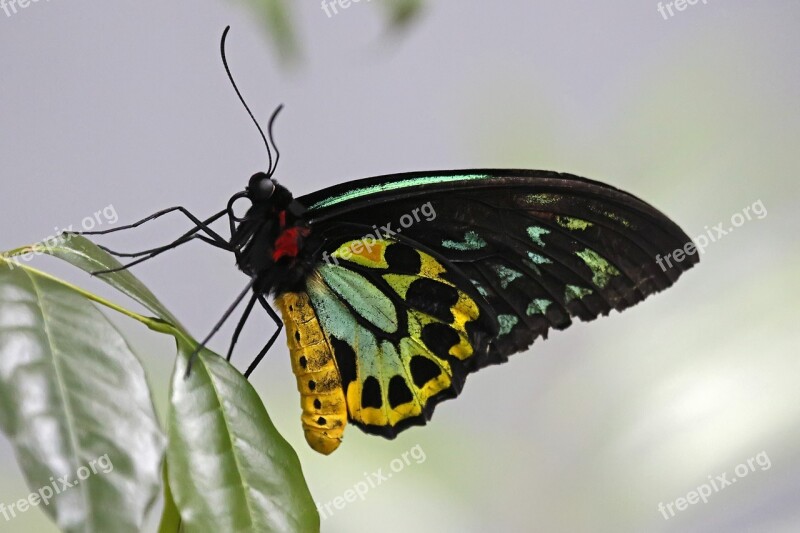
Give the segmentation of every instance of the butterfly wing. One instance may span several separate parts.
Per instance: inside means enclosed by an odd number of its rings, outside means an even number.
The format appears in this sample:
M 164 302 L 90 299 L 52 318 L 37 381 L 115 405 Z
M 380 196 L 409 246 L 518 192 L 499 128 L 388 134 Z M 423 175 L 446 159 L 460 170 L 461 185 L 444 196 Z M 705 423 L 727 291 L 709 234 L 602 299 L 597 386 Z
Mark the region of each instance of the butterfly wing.
M 691 241 L 681 229 L 656 209 L 633 196 L 607 185 L 570 175 L 540 171 L 478 170 L 394 175 L 352 182 L 301 197 L 312 232 L 323 240 L 317 267 L 306 283 L 307 317 L 283 307 L 294 367 L 303 400 L 305 434 L 313 448 L 328 454 L 338 445 L 347 418 L 366 431 L 392 438 L 408 426 L 426 423 L 438 402 L 458 395 L 468 374 L 486 365 L 500 363 L 550 330 L 567 328 L 574 316 L 586 321 L 631 306 L 674 283 L 682 272 L 698 262 L 696 254 L 663 269 L 660 260 Z M 320 355 L 313 365 L 303 341 L 312 337 Z
M 458 395 L 469 372 L 485 364 L 490 340 L 499 332 L 496 317 L 471 284 L 444 260 L 399 239 L 378 239 L 365 248 L 361 241 L 339 237 L 332 246 L 329 261 L 322 261 L 307 280 L 305 293 L 284 293 L 277 300 L 285 321 L 294 370 L 302 397 L 303 423 L 307 441 L 315 450 L 328 454 L 338 447 L 347 419 L 367 432 L 393 438 L 405 428 L 426 423 L 438 402 Z
M 481 362 L 487 364 L 502 362 L 511 354 L 525 349 L 539 336 L 545 337 L 550 328 L 565 329 L 575 317 L 588 321 L 615 309 L 620 311 L 672 285 L 682 273 L 698 262 L 698 255 L 687 255 L 682 262 L 670 261 L 671 253 L 692 241 L 671 219 L 633 195 L 602 183 L 562 173 L 520 170 L 472 170 L 392 175 L 361 180 L 319 191 L 297 199 L 308 207 L 311 224 L 327 232 L 339 227 L 360 227 L 367 241 L 375 229 L 414 240 L 451 263 L 472 283 L 499 318 L 499 333 L 490 345 L 490 356 Z

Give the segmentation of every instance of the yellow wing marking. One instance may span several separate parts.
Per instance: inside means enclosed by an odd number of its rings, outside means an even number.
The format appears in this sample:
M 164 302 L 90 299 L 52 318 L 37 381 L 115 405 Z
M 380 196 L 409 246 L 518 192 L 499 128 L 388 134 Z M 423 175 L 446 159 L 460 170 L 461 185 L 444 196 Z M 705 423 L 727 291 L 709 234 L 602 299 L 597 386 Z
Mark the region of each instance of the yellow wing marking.
M 384 256 L 386 246 L 390 243 L 382 240 L 375 240 L 371 238 L 364 239 L 345 242 L 335 251 L 330 255 L 334 258 L 343 259 L 364 266 L 372 268 L 389 268 Z

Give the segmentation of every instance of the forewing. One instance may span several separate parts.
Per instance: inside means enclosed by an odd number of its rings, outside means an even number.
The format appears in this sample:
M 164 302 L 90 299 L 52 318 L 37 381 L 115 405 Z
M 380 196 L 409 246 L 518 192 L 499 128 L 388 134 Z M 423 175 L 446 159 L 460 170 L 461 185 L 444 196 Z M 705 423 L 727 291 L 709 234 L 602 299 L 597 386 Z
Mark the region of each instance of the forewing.
M 360 227 L 366 243 L 377 230 L 397 238 L 411 239 L 447 263 L 472 284 L 497 317 L 499 329 L 490 346 L 488 356 L 477 361 L 478 366 L 504 361 L 508 355 L 526 349 L 538 336 L 545 336 L 550 328 L 565 329 L 575 317 L 589 321 L 614 309 L 622 310 L 667 287 L 698 261 L 698 255 L 688 255 L 679 263 L 671 255 L 691 242 L 688 236 L 661 212 L 630 194 L 601 183 L 565 174 L 541 171 L 473 170 L 469 171 L 395 175 L 362 180 L 327 189 L 299 199 L 308 208 L 312 225 L 318 233 L 335 233 L 339 227 L 351 232 Z

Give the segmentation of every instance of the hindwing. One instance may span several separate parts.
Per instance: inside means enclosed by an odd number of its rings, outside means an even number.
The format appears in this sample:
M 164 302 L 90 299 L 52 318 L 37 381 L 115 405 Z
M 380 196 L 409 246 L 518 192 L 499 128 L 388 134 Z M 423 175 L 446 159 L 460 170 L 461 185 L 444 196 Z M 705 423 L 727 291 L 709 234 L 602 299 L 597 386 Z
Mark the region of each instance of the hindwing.
M 349 419 L 365 431 L 391 438 L 406 427 L 425 424 L 437 403 L 458 394 L 468 373 L 482 364 L 487 355 L 489 341 L 496 335 L 498 326 L 493 313 L 468 282 L 455 272 L 449 271 L 447 262 L 406 243 L 388 239 L 380 239 L 365 243 L 361 240 L 346 241 L 334 248 L 327 261 L 321 262 L 306 282 L 306 291 L 328 348 L 336 363 Z M 301 382 L 301 393 L 315 394 L 303 387 Z

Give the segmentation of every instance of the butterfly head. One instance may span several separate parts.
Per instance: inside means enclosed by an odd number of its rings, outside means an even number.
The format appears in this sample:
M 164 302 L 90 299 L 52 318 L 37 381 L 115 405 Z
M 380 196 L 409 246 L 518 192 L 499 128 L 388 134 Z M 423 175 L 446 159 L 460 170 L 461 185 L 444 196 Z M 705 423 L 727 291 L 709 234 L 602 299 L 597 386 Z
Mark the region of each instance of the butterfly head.
M 265 202 L 271 199 L 275 192 L 278 185 L 271 179 L 269 175 L 263 172 L 258 172 L 250 178 L 246 191 L 247 197 L 255 204 Z
M 251 177 L 247 186 L 242 196 L 250 200 L 253 207 L 252 211 L 262 214 L 262 216 L 269 216 L 284 210 L 289 209 L 295 214 L 299 215 L 300 213 L 294 213 L 297 208 L 296 204 L 290 191 L 275 180 L 271 178 L 269 174 L 262 172 L 258 172 Z

